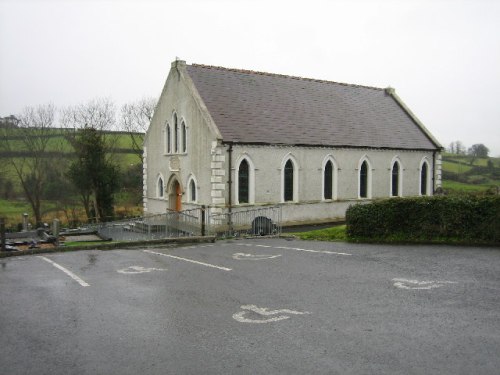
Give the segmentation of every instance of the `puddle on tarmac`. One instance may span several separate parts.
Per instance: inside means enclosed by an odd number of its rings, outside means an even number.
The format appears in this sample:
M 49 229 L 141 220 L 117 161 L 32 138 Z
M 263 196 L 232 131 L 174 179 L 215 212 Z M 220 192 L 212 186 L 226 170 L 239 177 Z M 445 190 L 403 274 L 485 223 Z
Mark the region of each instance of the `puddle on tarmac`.
M 98 255 L 93 253 L 89 253 L 91 254 L 87 254 L 87 259 L 88 263 L 85 266 L 81 267 L 81 270 L 84 271 L 89 269 L 96 265 L 98 259 Z

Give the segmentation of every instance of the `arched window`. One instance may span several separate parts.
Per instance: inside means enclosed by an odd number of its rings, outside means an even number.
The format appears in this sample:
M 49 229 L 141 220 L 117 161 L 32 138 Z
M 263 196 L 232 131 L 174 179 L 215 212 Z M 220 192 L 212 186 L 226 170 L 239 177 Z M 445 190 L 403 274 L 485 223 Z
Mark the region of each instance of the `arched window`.
M 187 135 L 186 126 L 184 122 L 184 120 L 181 125 L 182 137 L 182 148 L 181 152 L 184 153 L 186 152 L 187 148 Z
M 324 170 L 324 187 L 323 189 L 324 199 L 333 199 L 333 163 L 329 160 L 326 164 Z
M 250 157 L 247 153 L 244 153 L 236 159 L 234 174 L 234 197 L 236 204 L 251 204 L 255 203 L 255 167 Z
M 171 152 L 171 143 L 172 145 L 171 138 L 171 128 L 169 124 L 167 122 L 166 133 L 166 150 L 167 154 L 170 154 Z
M 174 152 L 177 153 L 178 153 L 179 149 L 179 127 L 178 123 L 177 116 L 178 115 L 174 114 Z
M 284 169 L 284 188 L 283 186 L 284 200 L 285 202 L 294 200 L 294 167 L 293 162 L 289 159 L 286 163 Z
M 368 198 L 369 194 L 369 167 L 367 162 L 366 160 L 362 162 L 359 172 L 359 197 L 362 198 Z
M 160 176 L 158 177 L 157 186 L 157 197 L 159 198 L 163 198 L 164 196 L 164 182 L 162 177 Z
M 400 194 L 400 167 L 399 162 L 395 161 L 392 168 L 391 179 L 391 196 L 399 196 Z
M 196 202 L 196 184 L 194 180 L 195 179 L 191 179 L 190 183 L 189 184 L 189 193 L 190 201 L 192 202 Z
M 426 161 L 425 160 L 422 164 L 421 168 L 420 181 L 420 195 L 427 195 L 429 194 L 428 189 L 428 165 Z
M 249 165 L 247 161 L 243 159 L 239 166 L 238 171 L 238 203 L 249 203 Z

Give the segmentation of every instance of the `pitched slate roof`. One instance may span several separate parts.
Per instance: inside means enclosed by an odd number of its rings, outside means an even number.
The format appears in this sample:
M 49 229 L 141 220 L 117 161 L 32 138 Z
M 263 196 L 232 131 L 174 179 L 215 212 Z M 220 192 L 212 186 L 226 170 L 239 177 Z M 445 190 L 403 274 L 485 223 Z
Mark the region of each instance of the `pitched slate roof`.
M 283 144 L 320 146 L 393 148 L 400 149 L 426 149 L 433 150 L 441 147 L 431 137 L 388 91 L 384 89 L 274 74 L 193 64 L 185 66 L 187 71 L 225 141 L 238 143 Z

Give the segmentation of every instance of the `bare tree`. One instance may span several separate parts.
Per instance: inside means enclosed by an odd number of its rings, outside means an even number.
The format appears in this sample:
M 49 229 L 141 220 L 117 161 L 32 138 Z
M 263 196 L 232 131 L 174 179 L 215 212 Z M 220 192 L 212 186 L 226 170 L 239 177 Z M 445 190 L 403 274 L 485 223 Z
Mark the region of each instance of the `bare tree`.
M 118 142 L 118 136 L 111 133 L 116 127 L 116 110 L 114 102 L 106 98 L 100 98 L 91 100 L 87 103 L 71 107 L 68 107 L 62 110 L 61 122 L 64 127 L 68 129 L 67 138 L 73 146 L 79 131 L 85 129 L 92 129 L 98 132 L 104 138 L 106 147 L 106 156 L 111 159 L 114 158 L 114 151 Z
M 121 109 L 120 120 L 120 125 L 125 131 L 129 133 L 131 139 L 132 147 L 138 156 L 141 163 L 142 161 L 142 155 L 144 136 L 149 126 L 151 120 L 153 116 L 157 101 L 155 98 L 148 97 L 135 102 L 124 104 Z
M 53 126 L 55 114 L 55 109 L 53 105 L 49 104 L 36 107 L 26 107 L 18 117 L 19 121 L 18 127 L 9 129 L 1 128 L 0 148 L 6 156 L 6 160 L 10 164 L 22 187 L 24 193 L 31 206 L 37 224 L 42 223 L 42 213 L 41 206 L 42 196 L 47 179 L 47 171 L 50 166 L 50 156 L 58 156 L 57 151 L 60 151 L 57 137 L 53 137 L 55 133 Z
M 451 154 L 455 154 L 455 142 L 451 142 L 448 149 Z

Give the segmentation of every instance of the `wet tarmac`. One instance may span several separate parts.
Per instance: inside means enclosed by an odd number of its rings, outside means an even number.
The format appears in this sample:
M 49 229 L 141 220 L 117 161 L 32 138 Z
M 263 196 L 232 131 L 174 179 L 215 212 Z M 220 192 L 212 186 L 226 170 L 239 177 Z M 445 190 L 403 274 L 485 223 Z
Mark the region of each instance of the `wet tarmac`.
M 100 251 L 95 250 L 8 258 L 0 260 L 0 367 L 8 374 L 430 374 L 497 374 L 500 361 L 500 249 L 438 246 L 398 246 L 311 242 L 280 239 L 233 240 L 171 248 Z

